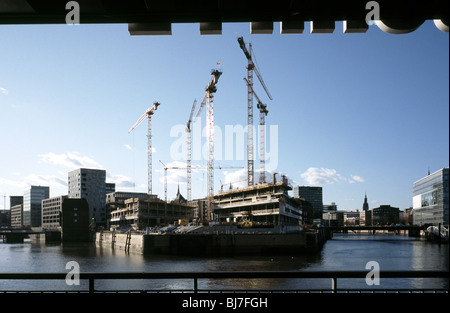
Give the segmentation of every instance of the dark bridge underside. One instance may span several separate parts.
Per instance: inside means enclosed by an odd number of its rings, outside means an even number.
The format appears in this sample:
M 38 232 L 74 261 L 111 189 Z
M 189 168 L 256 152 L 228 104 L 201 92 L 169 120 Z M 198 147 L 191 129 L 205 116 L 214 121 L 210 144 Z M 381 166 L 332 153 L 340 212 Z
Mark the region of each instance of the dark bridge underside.
M 371 8 L 366 9 L 367 4 L 375 1 L 359 0 L 339 1 L 321 0 L 282 0 L 270 1 L 248 0 L 129 0 L 125 1 L 113 0 L 77 0 L 80 7 L 80 23 L 186 23 L 213 22 L 217 23 L 232 22 L 278 22 L 301 21 L 364 21 Z M 65 23 L 65 18 L 69 10 L 65 8 L 68 0 L 0 0 L 0 24 L 34 24 Z M 378 0 L 380 11 L 380 17 L 383 21 L 416 23 L 419 21 L 441 19 L 448 26 L 449 0 L 424 0 L 420 1 Z

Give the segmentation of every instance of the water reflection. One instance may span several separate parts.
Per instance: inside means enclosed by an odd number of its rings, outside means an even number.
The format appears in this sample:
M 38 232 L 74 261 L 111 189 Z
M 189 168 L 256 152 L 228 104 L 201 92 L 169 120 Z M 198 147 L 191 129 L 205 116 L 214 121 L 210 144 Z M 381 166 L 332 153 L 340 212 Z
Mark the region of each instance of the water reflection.
M 448 270 L 449 266 L 448 245 L 440 245 L 408 237 L 383 235 L 335 235 L 333 239 L 328 241 L 319 253 L 290 256 L 258 256 L 205 258 L 197 257 L 127 254 L 123 251 L 97 247 L 92 244 L 77 244 L 47 245 L 43 243 L 7 244 L 0 243 L 0 259 L 2 263 L 1 272 L 68 272 L 65 267 L 67 262 L 72 261 L 79 262 L 81 272 L 192 272 L 215 271 L 323 271 L 364 270 L 368 261 L 378 261 L 381 270 Z M 317 289 L 329 289 L 332 283 L 329 279 L 201 279 L 199 283 L 199 289 L 212 290 L 240 289 L 247 290 L 266 290 Z M 122 280 L 114 282 L 109 280 L 96 281 L 96 289 L 129 289 L 133 290 L 152 289 L 170 290 L 193 289 L 193 280 L 172 280 Z M 65 282 L 47 281 L 0 281 L 0 289 L 27 290 L 78 289 L 88 289 L 87 282 L 82 280 L 80 286 L 67 286 Z M 425 288 L 448 287 L 448 280 L 413 279 L 405 280 L 382 279 L 379 288 Z M 365 280 L 339 280 L 338 288 L 374 288 L 366 285 Z

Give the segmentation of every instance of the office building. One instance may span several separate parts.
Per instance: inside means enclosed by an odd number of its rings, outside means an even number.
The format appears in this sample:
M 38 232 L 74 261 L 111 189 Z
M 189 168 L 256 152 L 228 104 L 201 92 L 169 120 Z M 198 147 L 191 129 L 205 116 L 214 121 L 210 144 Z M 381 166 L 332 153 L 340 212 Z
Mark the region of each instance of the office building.
M 42 200 L 49 198 L 49 186 L 29 186 L 24 190 L 23 205 L 23 226 L 40 227 L 41 224 Z
M 2 221 L 0 221 L 1 226 L 9 226 L 18 228 L 22 227 L 23 223 L 23 196 L 10 196 L 9 207 L 11 209 L 5 211 L 8 213 L 4 212 Z
M 323 216 L 322 217 L 323 211 L 323 196 L 322 187 L 306 186 L 296 186 L 293 190 L 294 198 L 302 198 L 311 203 L 313 210 L 313 214 L 314 224 L 318 224 L 321 223 Z
M 75 198 L 85 198 L 88 204 L 89 210 L 90 220 L 94 222 L 97 227 L 106 227 L 106 171 L 104 170 L 80 168 L 80 169 L 75 170 L 68 173 L 68 198 L 72 199 Z
M 60 224 L 60 220 L 63 200 L 67 198 L 67 196 L 57 196 L 59 197 L 54 197 L 42 200 L 42 228 L 48 230 L 54 230 L 58 229 L 61 225 Z
M 433 225 L 437 226 L 440 224 L 445 226 L 449 226 L 449 168 L 443 168 L 413 183 L 413 198 L 412 221 L 414 225 Z
M 10 223 L 11 227 L 16 228 L 22 228 L 23 226 L 23 204 L 18 204 L 11 207 L 10 208 Z
M 105 193 L 107 194 L 114 193 L 116 190 L 116 184 L 114 183 L 105 183 Z
M 400 220 L 399 209 L 400 208 L 392 207 L 389 205 L 381 205 L 381 206 L 372 210 L 372 214 L 371 219 L 372 225 L 385 225 L 398 224 Z
M 11 208 L 16 205 L 21 204 L 23 204 L 23 196 L 10 196 L 10 208 Z

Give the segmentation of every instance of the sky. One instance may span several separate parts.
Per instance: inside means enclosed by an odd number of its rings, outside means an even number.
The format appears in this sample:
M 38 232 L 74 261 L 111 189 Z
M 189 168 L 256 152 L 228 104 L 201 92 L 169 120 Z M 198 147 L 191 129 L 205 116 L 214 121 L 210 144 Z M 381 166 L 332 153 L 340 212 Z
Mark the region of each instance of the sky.
M 237 41 L 239 36 L 252 45 L 255 61 L 273 99 L 269 99 L 255 76 L 254 89 L 270 111 L 266 117 L 266 177 L 269 182 L 274 172 L 287 176 L 292 186 L 322 186 L 324 204 L 336 203 L 339 210 L 361 210 L 366 193 L 370 209 L 385 204 L 405 209 L 412 206 L 412 184 L 426 175 L 449 165 L 449 35 L 437 29 L 431 21 L 426 21 L 420 28 L 409 34 L 395 35 L 385 33 L 373 24 L 365 34 L 343 34 L 341 21 L 332 34 L 310 34 L 307 22 L 303 34 L 283 35 L 279 33 L 279 23 L 275 23 L 272 35 L 251 35 L 249 23 L 224 23 L 222 35 L 199 35 L 199 24 L 172 24 L 172 36 L 130 36 L 127 24 L 103 25 L 0 25 L 0 196 L 0 209 L 9 209 L 9 195 L 21 195 L 28 185 L 50 186 L 50 197 L 67 194 L 67 172 L 81 167 L 107 170 L 107 182 L 114 182 L 118 191 L 147 192 L 147 126 L 144 121 L 129 134 L 129 129 L 156 100 L 161 104 L 152 118 L 153 193 L 164 199 L 164 165 L 184 167 L 186 163 L 185 127 L 195 98 L 198 108 L 214 68 L 222 71 L 214 98 L 215 146 L 215 190 L 246 186 L 247 168 L 246 153 L 247 89 L 245 81 L 247 60 Z M 193 127 L 193 155 L 192 198 L 204 197 L 207 193 L 206 180 L 205 132 L 206 112 L 205 107 Z M 168 199 L 174 199 L 178 188 L 186 197 L 186 170 L 168 169 Z M 256 182 L 259 176 L 259 148 L 256 144 L 255 158 Z M 259 124 L 259 114 L 254 100 L 254 125 Z

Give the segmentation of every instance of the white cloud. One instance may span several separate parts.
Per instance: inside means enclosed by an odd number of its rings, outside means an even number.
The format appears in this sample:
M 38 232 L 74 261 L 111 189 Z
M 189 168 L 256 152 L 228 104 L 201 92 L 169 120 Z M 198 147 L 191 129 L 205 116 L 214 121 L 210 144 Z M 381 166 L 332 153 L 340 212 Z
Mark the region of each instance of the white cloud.
M 317 168 L 312 167 L 307 169 L 307 171 L 301 174 L 301 176 L 307 184 L 312 185 L 332 184 L 341 181 L 347 180 L 339 174 L 337 172 L 335 169 Z
M 355 175 L 350 175 L 351 178 L 347 178 L 338 173 L 335 169 L 321 168 L 316 168 L 312 167 L 308 168 L 303 174 L 302 172 L 301 176 L 307 185 L 318 185 L 331 184 L 339 182 L 347 182 L 351 184 L 358 182 L 362 183 L 366 181 L 361 176 Z
M 127 144 L 126 144 L 123 146 L 129 150 L 133 150 L 131 146 Z
M 119 188 L 131 188 L 135 187 L 135 183 L 132 180 L 132 179 L 124 175 L 120 174 L 116 174 L 114 175 L 107 173 L 107 182 L 115 183 L 116 185 L 116 189 Z
M 9 93 L 9 91 L 7 89 L 0 87 L 0 93 L 5 94 L 3 95 L 8 95 Z
M 24 188 L 28 185 L 26 183 L 18 181 L 10 180 L 11 179 L 0 178 L 0 185 L 4 185 L 14 187 Z
M 247 187 L 247 169 L 243 168 L 235 171 L 230 172 L 226 171 L 224 172 L 224 176 L 225 176 L 223 184 L 228 186 L 227 187 L 231 184 L 233 188 L 240 188 Z
M 34 174 L 30 174 L 24 178 L 24 182 L 28 185 L 33 185 L 54 186 L 60 186 L 67 187 L 68 185 L 67 181 L 58 177 L 54 176 L 42 175 Z
M 64 154 L 57 154 L 52 152 L 39 156 L 41 157 L 40 161 L 43 162 L 58 165 L 62 165 L 73 169 L 78 168 L 91 167 L 98 168 L 102 168 L 102 165 L 97 162 L 89 157 L 83 156 L 76 152 L 69 152 Z
M 352 180 L 357 181 L 355 182 L 360 182 L 362 183 L 366 181 L 361 177 L 356 175 L 351 175 Z

